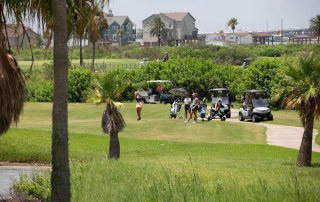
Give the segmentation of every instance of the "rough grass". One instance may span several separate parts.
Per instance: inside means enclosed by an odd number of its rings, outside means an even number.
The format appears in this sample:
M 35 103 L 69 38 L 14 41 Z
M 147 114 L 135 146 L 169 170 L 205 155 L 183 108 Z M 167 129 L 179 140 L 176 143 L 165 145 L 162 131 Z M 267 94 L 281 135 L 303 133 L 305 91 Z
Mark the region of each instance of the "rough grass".
M 95 63 L 98 64 L 114 64 L 131 63 L 139 63 L 139 60 L 135 59 L 123 58 L 125 59 L 95 59 Z M 43 64 L 47 63 L 51 63 L 54 61 L 50 60 L 35 60 L 34 63 L 33 69 L 36 70 L 42 69 L 43 68 Z M 21 69 L 25 71 L 29 70 L 30 69 L 31 61 L 18 61 L 18 63 Z M 74 65 L 79 65 L 80 61 L 79 59 L 72 59 L 71 62 Z M 92 60 L 90 59 L 85 59 L 83 60 L 84 64 L 91 64 Z
M 103 108 L 88 104 L 69 104 L 69 116 L 70 136 L 69 134 L 72 192 L 73 201 L 317 201 L 320 195 L 320 174 L 319 170 L 320 160 L 320 153 L 313 153 L 313 167 L 305 168 L 295 168 L 295 162 L 298 151 L 280 147 L 265 145 L 265 128 L 252 124 L 243 124 L 215 121 L 196 124 L 186 124 L 180 119 L 172 120 L 168 119 L 169 105 L 145 105 L 143 109 L 143 121 L 137 123 L 134 108 L 134 103 L 126 103 L 123 112 L 128 127 L 120 134 L 121 150 L 121 159 L 117 161 L 108 161 L 107 157 L 109 137 L 102 134 L 100 127 L 100 119 Z M 0 139 L 0 161 L 49 163 L 51 158 L 51 103 L 27 103 L 21 120 L 17 129 L 12 129 Z M 50 174 L 46 173 L 40 180 L 33 179 L 24 181 L 19 184 L 27 192 L 39 193 L 37 187 L 49 186 Z M 38 197 L 47 197 L 47 193 Z M 33 185 L 40 182 L 39 186 Z

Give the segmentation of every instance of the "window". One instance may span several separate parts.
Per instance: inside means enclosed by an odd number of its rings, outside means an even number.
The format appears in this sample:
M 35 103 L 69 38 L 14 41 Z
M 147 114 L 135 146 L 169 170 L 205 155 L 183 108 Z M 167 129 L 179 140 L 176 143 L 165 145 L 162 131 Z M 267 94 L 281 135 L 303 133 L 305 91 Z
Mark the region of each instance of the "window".
M 233 40 L 233 37 L 230 37 L 231 40 Z
M 169 24 L 169 28 L 171 28 L 171 26 L 173 25 Z
M 115 33 L 113 36 L 113 41 L 117 41 L 117 35 Z
M 131 24 L 129 22 L 127 25 L 127 28 L 131 28 Z
M 234 38 L 237 40 L 235 41 L 238 41 L 238 37 Z
M 112 30 L 118 30 L 118 26 L 117 25 L 113 25 L 112 28 Z

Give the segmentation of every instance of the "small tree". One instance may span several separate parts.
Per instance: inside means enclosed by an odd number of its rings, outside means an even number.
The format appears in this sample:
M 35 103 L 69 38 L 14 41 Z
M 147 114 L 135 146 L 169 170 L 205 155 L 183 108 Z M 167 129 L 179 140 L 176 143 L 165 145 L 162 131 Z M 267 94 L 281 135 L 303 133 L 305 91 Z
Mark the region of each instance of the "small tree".
M 231 27 L 231 28 L 233 31 L 234 34 L 235 27 L 239 24 L 237 19 L 235 18 L 231 18 L 228 22 L 228 26 Z
M 168 29 L 166 28 L 165 24 L 161 19 L 160 17 L 156 17 L 151 25 L 150 29 L 150 33 L 154 36 L 157 36 L 158 38 L 158 46 L 162 45 L 161 44 L 161 39 L 167 36 Z
M 120 112 L 111 99 L 107 99 L 106 104 L 106 108 L 102 116 L 102 124 L 103 132 L 110 135 L 109 151 L 108 158 L 111 159 L 119 159 L 120 157 L 120 144 L 119 140 L 118 133 L 122 131 L 122 130 L 125 126 L 125 122 Z
M 122 46 L 122 40 L 123 36 L 127 35 L 126 34 L 125 30 L 122 28 L 117 31 L 117 35 L 119 36 L 119 45 Z

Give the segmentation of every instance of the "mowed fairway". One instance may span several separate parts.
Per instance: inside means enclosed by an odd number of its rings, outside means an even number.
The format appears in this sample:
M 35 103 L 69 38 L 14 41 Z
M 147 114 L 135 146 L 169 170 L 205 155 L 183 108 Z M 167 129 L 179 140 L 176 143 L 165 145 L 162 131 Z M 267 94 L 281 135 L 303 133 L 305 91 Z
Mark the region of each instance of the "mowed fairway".
M 104 107 L 87 104 L 69 104 L 70 157 L 72 177 L 72 193 L 73 201 L 316 201 L 320 195 L 320 172 L 319 168 L 320 158 L 320 153 L 313 153 L 314 166 L 307 168 L 295 168 L 295 162 L 298 151 L 279 147 L 265 145 L 265 128 L 254 124 L 242 124 L 216 121 L 184 124 L 182 119 L 169 119 L 169 105 L 144 105 L 142 116 L 143 121 L 137 122 L 134 109 L 135 103 L 126 103 L 122 111 L 127 124 L 125 130 L 120 134 L 121 150 L 121 159 L 117 161 L 111 161 L 107 160 L 108 145 L 109 137 L 101 133 L 100 120 Z M 27 103 L 17 129 L 12 129 L 0 139 L 0 161 L 34 162 L 49 163 L 51 158 L 50 148 L 51 142 L 51 103 Z M 51 179 L 48 174 L 47 180 Z
M 145 139 L 168 140 L 183 142 L 230 143 L 242 143 L 265 144 L 265 128 L 257 125 L 245 125 L 234 123 L 229 123 L 217 121 L 211 122 L 203 122 L 199 121 L 198 124 L 193 124 L 191 120 L 189 124 L 183 123 L 183 119 L 169 119 L 169 115 L 170 105 L 150 104 L 145 104 L 142 113 L 142 121 L 136 121 L 135 103 L 125 103 L 122 112 L 127 125 L 124 131 L 120 135 L 121 137 Z M 81 133 L 91 135 L 103 135 L 101 128 L 101 117 L 104 109 L 104 105 L 98 106 L 91 104 L 77 104 L 73 103 L 69 105 L 69 131 L 75 133 Z M 18 128 L 24 128 L 46 130 L 51 130 L 51 103 L 27 103 L 22 115 Z

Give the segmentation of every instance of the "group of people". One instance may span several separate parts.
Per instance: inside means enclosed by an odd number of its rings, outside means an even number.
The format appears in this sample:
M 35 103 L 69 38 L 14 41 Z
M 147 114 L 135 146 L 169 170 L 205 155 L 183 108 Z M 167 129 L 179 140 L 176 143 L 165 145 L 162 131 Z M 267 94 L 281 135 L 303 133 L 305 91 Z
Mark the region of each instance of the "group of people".
M 192 96 L 193 100 L 187 95 L 184 100 L 184 112 L 185 110 L 184 118 L 184 122 L 186 123 L 193 119 L 193 123 L 197 123 L 197 118 L 198 118 L 197 114 L 199 110 L 200 112 L 200 114 L 205 116 L 206 106 L 207 108 L 206 102 L 206 98 L 202 98 L 204 99 L 200 102 L 197 93 L 193 93 Z

